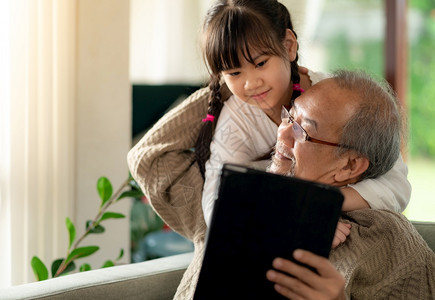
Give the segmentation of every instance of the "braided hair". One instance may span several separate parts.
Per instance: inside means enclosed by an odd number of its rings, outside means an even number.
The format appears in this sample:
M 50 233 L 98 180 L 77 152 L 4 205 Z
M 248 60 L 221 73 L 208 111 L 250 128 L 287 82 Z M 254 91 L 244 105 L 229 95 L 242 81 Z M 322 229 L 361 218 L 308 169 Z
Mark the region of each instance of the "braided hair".
M 214 121 L 205 121 L 198 137 L 195 148 L 195 154 L 202 176 L 205 177 L 205 164 L 210 156 L 210 147 L 215 127 L 224 103 L 228 99 L 222 99 L 221 90 L 221 72 L 227 70 L 240 67 L 240 53 L 248 63 L 255 64 L 251 52 L 255 51 L 264 55 L 279 56 L 288 60 L 288 53 L 283 44 L 287 29 L 291 30 L 296 37 L 289 12 L 285 6 L 276 0 L 219 0 L 208 10 L 203 27 L 202 42 L 202 48 L 204 59 L 209 70 L 210 76 L 209 88 L 210 92 L 208 114 L 214 116 Z M 298 55 L 296 52 L 296 59 L 290 62 L 291 80 L 293 84 L 299 84 L 300 80 L 298 65 Z M 300 90 L 294 90 L 290 101 L 300 96 Z

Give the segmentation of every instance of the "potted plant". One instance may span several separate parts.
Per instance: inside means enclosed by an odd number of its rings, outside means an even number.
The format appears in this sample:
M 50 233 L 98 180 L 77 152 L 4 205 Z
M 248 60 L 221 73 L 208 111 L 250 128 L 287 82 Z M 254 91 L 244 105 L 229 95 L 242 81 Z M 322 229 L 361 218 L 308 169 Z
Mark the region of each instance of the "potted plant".
M 98 246 L 88 246 L 80 247 L 81 242 L 90 234 L 101 234 L 105 232 L 105 228 L 100 224 L 106 220 L 125 218 L 124 214 L 108 211 L 110 206 L 120 200 L 128 197 L 139 198 L 144 195 L 130 174 L 129 176 L 114 194 L 111 182 L 105 177 L 100 177 L 97 182 L 97 189 L 101 202 L 97 214 L 93 219 L 86 222 L 86 231 L 77 239 L 75 225 L 67 216 L 66 221 L 66 226 L 68 233 L 68 239 L 69 243 L 65 257 L 54 260 L 51 265 L 51 274 L 52 278 L 64 275 L 75 270 L 76 268 L 75 260 L 81 258 L 89 256 L 100 250 Z M 36 278 L 39 281 L 45 280 L 49 278 L 49 272 L 46 266 L 36 255 L 31 260 L 31 265 Z M 83 263 L 79 268 L 79 272 L 90 270 L 91 266 L 87 263 Z M 116 264 L 113 260 L 106 260 L 102 267 L 109 267 Z M 120 260 L 123 256 L 125 250 L 121 249 L 119 255 L 115 260 L 116 261 Z

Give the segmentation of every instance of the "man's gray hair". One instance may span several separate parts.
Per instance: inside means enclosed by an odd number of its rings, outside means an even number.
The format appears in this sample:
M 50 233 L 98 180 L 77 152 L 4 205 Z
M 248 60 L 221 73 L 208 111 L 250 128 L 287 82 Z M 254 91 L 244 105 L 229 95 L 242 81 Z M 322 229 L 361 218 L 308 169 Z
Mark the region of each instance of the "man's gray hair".
M 340 88 L 350 91 L 355 97 L 355 99 L 359 104 L 354 114 L 348 121 L 343 130 L 340 143 L 349 146 L 363 156 L 367 157 L 369 161 L 369 168 L 358 178 L 361 180 L 368 178 L 374 178 L 382 175 L 389 171 L 394 165 L 400 154 L 401 139 L 403 136 L 402 122 L 395 94 L 391 88 L 385 80 L 377 82 L 370 76 L 362 71 L 353 71 L 339 70 L 335 72 L 333 77 Z M 345 148 L 339 148 L 339 155 L 347 151 Z

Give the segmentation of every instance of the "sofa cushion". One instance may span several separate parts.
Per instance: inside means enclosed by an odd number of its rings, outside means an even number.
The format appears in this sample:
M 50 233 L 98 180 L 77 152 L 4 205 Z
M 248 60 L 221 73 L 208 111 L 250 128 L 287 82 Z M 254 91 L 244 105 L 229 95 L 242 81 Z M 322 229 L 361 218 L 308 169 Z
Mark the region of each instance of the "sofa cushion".
M 435 223 L 433 222 L 426 222 L 412 221 L 412 223 L 420 234 L 424 239 L 432 250 L 433 251 L 435 252 Z

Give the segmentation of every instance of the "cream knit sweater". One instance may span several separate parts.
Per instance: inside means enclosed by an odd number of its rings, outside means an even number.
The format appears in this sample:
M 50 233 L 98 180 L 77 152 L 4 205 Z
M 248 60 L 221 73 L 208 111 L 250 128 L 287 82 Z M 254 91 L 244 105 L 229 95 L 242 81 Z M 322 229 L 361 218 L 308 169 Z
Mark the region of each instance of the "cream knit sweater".
M 209 88 L 203 88 L 195 93 L 160 119 L 128 153 L 128 162 L 132 175 L 141 187 L 157 214 L 175 231 L 193 241 L 195 250 L 192 262 L 186 271 L 179 286 L 174 299 L 192 299 L 200 269 L 204 250 L 204 243 L 206 228 L 201 203 L 202 191 L 204 182 L 194 158 L 194 154 L 190 149 L 194 147 L 202 124 L 201 120 L 206 117 L 208 104 Z
M 131 150 L 128 155 L 128 162 L 131 173 L 142 189 L 156 212 L 172 229 L 193 241 L 195 247 L 193 259 L 182 278 L 174 299 L 192 299 L 202 262 L 206 229 L 201 203 L 203 181 L 191 150 L 194 146 L 204 117 L 207 112 L 209 89 L 203 88 L 195 93 L 160 119 Z M 330 259 L 346 279 L 346 295 L 353 299 L 435 299 L 435 255 L 407 219 L 401 215 L 387 211 L 366 209 L 349 213 L 343 217 L 343 221 L 352 223 L 351 233 L 346 242 L 331 252 Z M 225 99 L 231 95 L 225 85 L 222 92 Z

